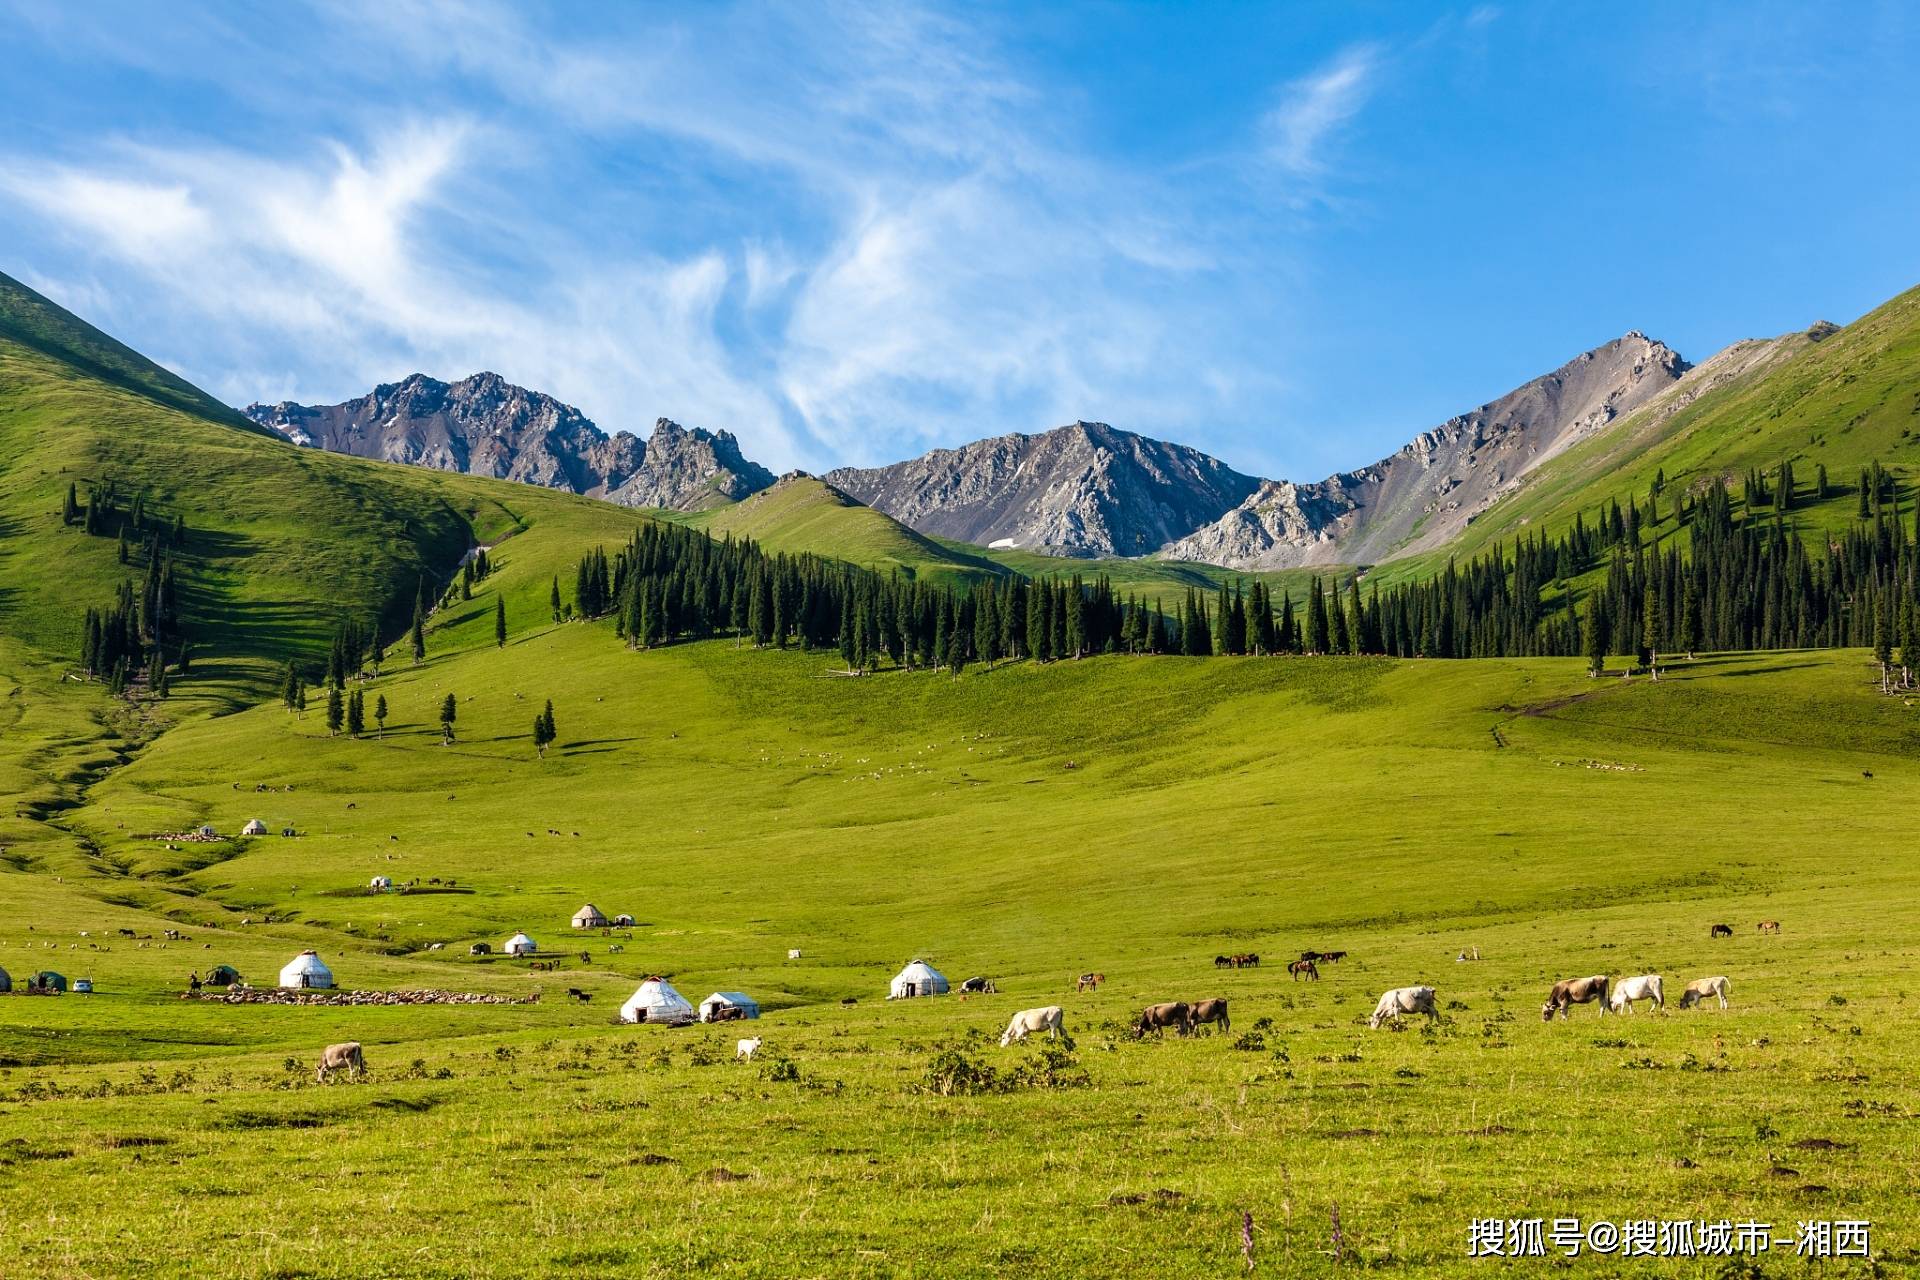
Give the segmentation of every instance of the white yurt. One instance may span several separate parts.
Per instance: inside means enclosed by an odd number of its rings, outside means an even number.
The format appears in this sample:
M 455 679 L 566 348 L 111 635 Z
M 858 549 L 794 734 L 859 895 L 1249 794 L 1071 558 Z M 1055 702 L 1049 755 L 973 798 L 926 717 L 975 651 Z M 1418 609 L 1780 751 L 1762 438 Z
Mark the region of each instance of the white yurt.
M 376 875 L 370 879 L 368 887 L 373 890 L 386 890 L 392 888 L 392 881 L 390 877 L 383 875 Z
M 701 1022 L 714 1022 L 721 1010 L 732 1008 L 741 1011 L 736 1016 L 748 1019 L 760 1018 L 760 1005 L 745 993 L 737 992 L 714 992 L 699 1004 L 698 1016 Z
M 299 954 L 280 971 L 278 986 L 285 988 L 329 989 L 334 987 L 334 975 L 311 949 Z
M 608 927 L 609 921 L 594 904 L 586 903 L 572 916 L 572 927 L 579 929 Z
M 511 956 L 535 954 L 538 950 L 537 944 L 532 938 L 523 932 L 518 932 L 506 941 L 502 949 L 505 954 Z
M 246 823 L 242 830 L 242 835 L 253 836 L 264 835 L 268 832 L 265 825 L 260 819 L 256 818 Z
M 693 1006 L 663 978 L 649 976 L 620 1008 L 621 1021 L 632 1023 L 660 1023 L 676 1025 L 692 1022 L 696 1016 Z
M 621 913 L 612 918 L 612 925 L 616 927 L 632 927 L 636 924 L 633 916 L 629 914 Z
M 891 983 L 889 999 L 909 998 L 945 994 L 950 990 L 948 980 L 931 966 L 916 958 L 894 977 Z

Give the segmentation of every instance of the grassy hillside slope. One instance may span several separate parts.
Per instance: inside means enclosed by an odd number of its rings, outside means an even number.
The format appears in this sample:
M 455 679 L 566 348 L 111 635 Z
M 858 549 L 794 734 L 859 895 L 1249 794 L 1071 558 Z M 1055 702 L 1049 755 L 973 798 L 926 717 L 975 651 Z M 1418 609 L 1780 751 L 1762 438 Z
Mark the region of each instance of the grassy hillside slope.
M 1591 515 L 1603 503 L 1635 497 L 1644 507 L 1651 482 L 1663 471 L 1670 491 L 1724 480 L 1736 486 L 1748 468 L 1770 469 L 1791 460 L 1804 493 L 1794 523 L 1807 536 L 1817 538 L 1851 524 L 1855 511 L 1854 489 L 1860 468 L 1879 462 L 1893 472 L 1906 495 L 1920 469 L 1920 289 L 1913 289 L 1817 342 L 1810 334 L 1794 334 L 1729 351 L 1725 376 L 1704 365 L 1704 391 L 1685 381 L 1608 430 L 1541 466 L 1522 488 L 1478 517 L 1455 544 L 1438 552 L 1391 562 L 1378 570 L 1382 582 L 1427 573 L 1453 555 L 1464 559 L 1525 532 L 1562 533 L 1578 511 Z M 1816 504 L 1807 492 L 1818 464 L 1827 466 L 1833 497 Z
M 805 553 L 843 560 L 884 573 L 896 570 L 932 582 L 964 583 L 1003 573 L 1002 568 L 971 547 L 935 542 L 809 475 L 788 478 L 738 503 L 689 515 L 684 521 L 717 537 L 751 538 L 774 552 Z

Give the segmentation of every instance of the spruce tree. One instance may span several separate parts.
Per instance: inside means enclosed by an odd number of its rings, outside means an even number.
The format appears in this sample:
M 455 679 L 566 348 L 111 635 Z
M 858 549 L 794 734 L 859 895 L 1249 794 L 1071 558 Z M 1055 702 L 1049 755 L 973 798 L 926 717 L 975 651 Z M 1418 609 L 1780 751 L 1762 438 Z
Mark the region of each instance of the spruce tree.
M 557 624 L 562 621 L 562 600 L 557 575 L 553 576 L 550 595 L 550 603 L 553 623 Z
M 388 706 L 384 695 L 377 695 L 374 711 L 374 718 L 376 725 L 376 734 L 377 740 L 383 740 L 384 734 L 384 722 L 388 715 Z
M 412 624 L 410 635 L 411 653 L 413 662 L 417 667 L 424 659 L 426 651 L 424 637 L 424 625 L 422 615 L 417 612 Z
M 495 628 L 496 645 L 503 648 L 507 639 L 507 622 L 503 595 L 496 592 Z
M 337 736 L 341 729 L 344 721 L 344 704 L 341 689 L 337 684 L 329 684 L 326 711 L 326 723 L 330 736 Z
M 439 719 L 443 729 L 443 745 L 451 744 L 454 739 L 453 727 L 457 719 L 457 701 L 455 695 L 450 692 L 444 696 L 440 709 Z
M 75 483 L 70 481 L 64 501 L 62 514 L 63 524 L 67 526 L 71 526 L 81 521 L 81 513 L 77 498 L 77 487 Z
M 290 712 L 294 710 L 300 686 L 300 679 L 293 661 L 289 660 L 285 672 L 282 685 L 283 706 Z
M 1585 628 L 1586 649 L 1590 677 L 1598 677 L 1604 673 L 1607 653 L 1605 620 L 1602 611 L 1602 597 L 1596 591 L 1589 598 Z
M 355 687 L 348 696 L 346 710 L 346 730 L 349 735 L 357 739 L 363 735 L 365 729 L 363 691 L 359 687 Z

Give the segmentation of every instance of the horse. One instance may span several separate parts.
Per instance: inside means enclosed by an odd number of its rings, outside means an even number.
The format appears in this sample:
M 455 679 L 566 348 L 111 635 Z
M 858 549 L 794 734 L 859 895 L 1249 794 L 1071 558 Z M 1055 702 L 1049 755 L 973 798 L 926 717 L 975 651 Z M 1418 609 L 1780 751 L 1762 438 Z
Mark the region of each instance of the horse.
M 1320 974 L 1313 960 L 1308 958 L 1303 958 L 1293 962 L 1287 966 L 1289 974 L 1297 981 L 1304 977 L 1315 981 L 1319 980 Z
M 1082 993 L 1092 991 L 1096 991 L 1098 987 L 1106 981 L 1106 974 L 1097 972 L 1082 974 L 1078 979 L 1076 985 L 1076 992 Z
M 1780 923 L 1776 920 L 1764 920 L 1757 923 L 1758 931 L 1764 934 L 1777 934 L 1780 930 Z
M 1710 938 L 1733 937 L 1733 931 L 1731 926 L 1723 923 L 1711 925 L 1710 932 Z

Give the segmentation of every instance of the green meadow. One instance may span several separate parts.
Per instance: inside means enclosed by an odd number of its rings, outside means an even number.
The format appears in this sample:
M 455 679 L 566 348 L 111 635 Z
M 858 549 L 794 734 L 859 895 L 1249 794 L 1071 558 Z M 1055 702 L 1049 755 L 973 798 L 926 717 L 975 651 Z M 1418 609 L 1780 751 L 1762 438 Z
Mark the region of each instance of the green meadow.
M 16 988 L 0 998 L 0 1278 L 29 1277 L 986 1276 L 1333 1274 L 1898 1275 L 1914 1271 L 1915 1104 L 1920 698 L 1883 695 L 1865 650 L 1704 653 L 1649 679 L 1587 678 L 1583 660 L 1121 658 L 847 676 L 839 656 L 708 641 L 632 651 L 607 622 L 553 621 L 581 556 L 662 517 L 541 490 L 300 450 L 240 428 L 198 392 L 12 282 L 0 279 L 0 961 Z M 175 561 L 195 655 L 166 698 L 112 696 L 77 671 L 80 619 L 145 566 L 60 520 L 64 492 L 110 481 L 186 527 Z M 712 532 L 948 583 L 1060 565 L 1168 596 L 1218 583 L 1220 571 L 1152 562 L 1044 564 L 930 540 L 804 480 L 692 520 Z M 1785 1243 L 1763 1257 L 1470 1259 L 1472 1220 L 1764 1220 Z M 387 646 L 361 737 L 328 734 L 320 694 L 298 715 L 274 696 L 289 659 L 315 670 L 339 621 L 380 617 Z M 1781 416 L 1881 393 L 1857 429 L 1896 462 L 1899 405 L 1851 371 L 1898 370 L 1906 338 L 1870 325 L 1850 355 L 1837 334 L 1782 367 L 1807 390 Z M 186 998 L 189 976 L 228 964 L 261 989 L 301 950 L 316 949 L 347 991 L 475 993 L 499 1002 L 302 1006 Z M 764 1005 L 758 1023 L 676 1029 L 618 1024 L 618 1004 L 654 973 L 691 998 L 744 989 Z M 1596 973 L 1665 975 L 1668 1010 L 1541 1021 L 1552 982 Z M 1149 1002 L 1225 996 L 1231 1030 L 1136 1041 L 1129 1027 Z M 1873 1261 L 1794 1259 L 1797 1222 L 1870 1220 Z M 998 993 L 888 1002 L 888 978 L 916 956 Z M 1703 458 L 1762 411 L 1704 396 L 1674 437 Z M 1434 985 L 1440 1018 L 1369 1030 L 1382 990 Z M 1061 1004 L 1071 1045 L 997 1043 L 1015 1010 Z M 343 1039 L 364 1044 L 370 1079 L 316 1084 L 319 1050 Z M 415 665 L 402 631 L 423 578 L 439 600 Z M 1732 1007 L 1680 1011 L 1686 981 L 1725 974 Z M 495 565 L 468 598 L 440 589 L 475 544 Z M 1570 520 L 1552 471 L 1512 500 Z M 542 945 L 537 959 L 469 954 L 521 929 Z M 44 970 L 94 983 L 92 995 L 20 993 Z M 1285 969 L 1305 949 L 1348 952 L 1311 982 Z M 574 932 L 568 918 L 586 901 L 634 927 Z M 550 700 L 559 736 L 542 758 L 531 726 Z M 1760 466 L 1780 441 L 1757 437 L 1726 457 Z

